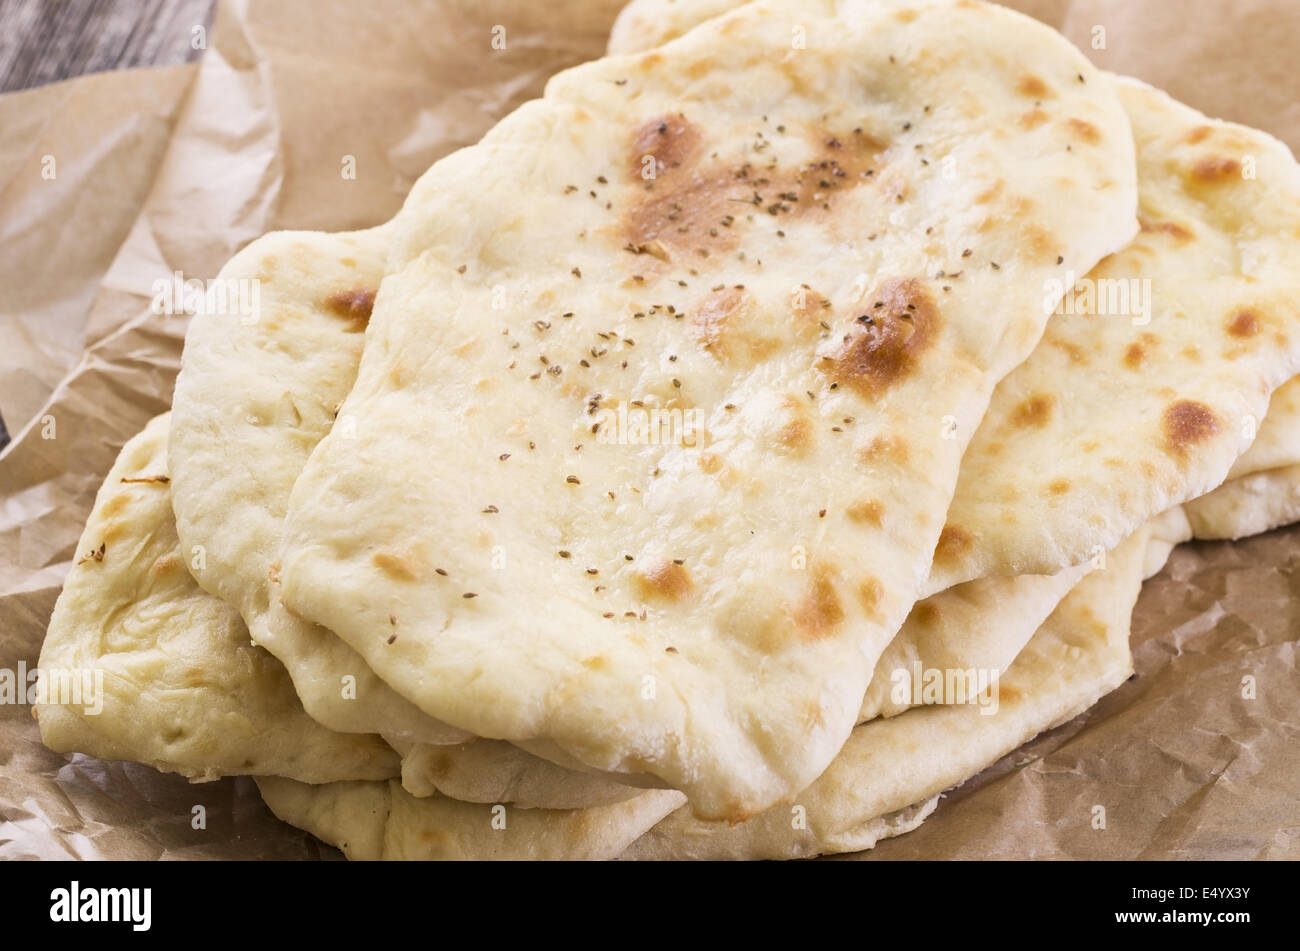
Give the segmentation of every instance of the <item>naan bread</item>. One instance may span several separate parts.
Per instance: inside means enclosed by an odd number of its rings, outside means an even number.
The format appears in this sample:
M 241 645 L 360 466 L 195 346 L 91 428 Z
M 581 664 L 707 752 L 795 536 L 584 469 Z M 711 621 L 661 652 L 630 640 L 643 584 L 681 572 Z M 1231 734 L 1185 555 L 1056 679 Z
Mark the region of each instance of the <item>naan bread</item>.
M 1188 522 L 1187 533 L 1201 539 L 1236 539 L 1268 531 L 1300 520 L 1300 380 L 1292 380 L 1274 392 L 1255 441 L 1233 468 L 1229 481 L 1207 494 L 1183 506 Z
M 1265 532 L 1300 521 L 1300 464 L 1258 472 L 1232 480 L 1209 494 L 1184 506 L 1191 534 L 1200 539 L 1237 539 Z
M 579 810 L 517 809 L 460 802 L 440 796 L 418 800 L 405 792 L 397 782 L 341 782 L 315 786 L 275 777 L 263 777 L 256 780 L 265 802 L 278 817 L 341 849 L 350 860 L 597 860 L 617 857 L 635 838 L 679 805 L 685 797 L 671 790 L 646 791 L 625 802 Z
M 1045 321 L 1043 288 L 1119 247 L 1132 235 L 1135 192 L 1128 126 L 1108 86 L 1060 36 L 1007 10 L 977 3 L 759 4 L 649 54 L 590 63 L 553 78 L 544 97 L 504 120 L 478 145 L 442 160 L 417 184 L 397 221 L 389 273 L 375 306 L 357 384 L 293 490 L 281 563 L 285 603 L 348 641 L 383 679 L 434 717 L 494 739 L 546 739 L 595 769 L 651 775 L 686 792 L 703 815 L 741 819 L 802 788 L 825 768 L 856 720 L 874 663 L 917 597 L 963 452 L 995 381 L 1030 351 Z M 631 404 L 702 411 L 698 446 L 643 444 L 630 433 L 592 432 L 603 410 Z M 1042 96 L 1045 121 L 1029 129 L 1016 121 Z M 794 22 L 817 42 L 790 50 Z
M 175 391 L 169 454 L 176 523 L 183 551 L 204 551 L 203 566 L 192 571 L 202 587 L 238 608 L 255 641 L 283 662 L 309 715 L 335 731 L 380 734 L 434 743 L 464 743 L 471 735 L 435 721 L 388 688 L 352 649 L 323 629 L 291 614 L 281 602 L 276 554 L 290 491 L 310 452 L 334 423 L 334 415 L 353 383 L 374 298 L 384 272 L 388 230 L 382 227 L 354 233 L 283 232 L 269 234 L 251 243 L 223 267 L 216 282 L 256 282 L 258 307 L 252 316 L 216 308 L 196 314 L 190 326 Z
M 287 674 L 273 657 L 253 646 L 236 611 L 194 584 L 174 530 L 166 455 L 168 419 L 164 414 L 125 445 L 100 490 L 78 545 L 78 558 L 66 580 L 51 619 L 38 664 L 51 675 L 57 670 L 102 677 L 102 694 L 95 704 L 64 702 L 38 703 L 35 708 L 44 744 L 57 752 L 81 752 L 107 759 L 135 761 L 201 781 L 233 774 L 273 774 L 309 782 L 386 778 L 397 774 L 398 757 L 375 736 L 333 734 L 308 717 L 299 704 Z M 65 695 L 48 697 L 52 702 L 71 699 Z
M 335 408 L 354 381 L 370 299 L 382 276 L 386 228 L 347 234 L 275 233 L 255 241 L 224 268 L 219 279 L 260 281 L 258 319 L 246 322 L 238 314 L 200 313 L 193 319 L 170 432 L 171 486 L 184 550 L 204 549 L 206 566 L 195 573 L 214 592 L 240 607 L 255 640 L 287 665 L 307 712 L 328 727 L 344 732 L 379 732 L 403 754 L 403 784 L 416 797 L 442 793 L 458 800 L 548 808 L 579 808 L 620 801 L 638 792 L 607 777 L 565 769 L 501 741 L 466 740 L 453 746 L 428 746 L 428 737 L 448 741 L 450 728 L 431 720 L 380 681 L 352 649 L 320 627 L 292 616 L 280 601 L 272 554 L 292 485 L 311 450 L 332 425 Z M 859 718 L 897 714 L 911 705 L 890 701 L 893 671 L 921 667 L 1004 668 L 1083 572 L 1072 568 L 1053 576 L 979 579 L 918 604 L 879 661 Z M 343 688 L 349 676 L 357 682 L 347 694 Z
M 1228 475 L 1228 481 L 1258 472 L 1300 464 L 1300 378 L 1292 378 L 1272 393 L 1265 416 L 1258 424 L 1258 434 L 1248 449 L 1234 464 Z
M 1142 232 L 1132 244 L 1087 275 L 1093 281 L 1150 279 L 1151 324 L 1137 327 L 1126 317 L 1056 315 L 1032 357 L 1003 381 L 962 465 L 961 478 L 931 575 L 931 589 L 985 574 L 1047 571 L 1086 560 L 1097 547 L 1105 549 L 1153 515 L 1219 486 L 1254 435 L 1249 424 L 1264 417 L 1270 393 L 1300 370 L 1300 171 L 1286 146 L 1262 132 L 1215 121 L 1134 80 L 1115 81 L 1137 138 Z M 1005 489 L 996 475 L 1010 465 L 1021 477 Z M 1243 176 L 1251 159 L 1255 178 Z
M 1214 120 L 1135 80 L 1112 77 L 1135 132 L 1143 232 L 1131 245 L 1088 274 L 1081 288 L 1109 298 L 1133 281 L 1150 281 L 1150 323 L 1136 326 L 1127 315 L 1058 313 L 1032 357 L 1001 383 L 962 463 L 961 475 L 925 594 L 988 575 L 1048 574 L 1108 550 L 1146 520 L 1183 501 L 1201 496 L 1230 477 L 1282 464 L 1266 460 L 1277 444 L 1261 436 L 1253 460 L 1242 456 L 1274 388 L 1300 369 L 1300 172 L 1287 146 L 1258 130 Z M 746 1 L 633 0 L 616 21 L 609 44 L 610 52 L 631 52 L 664 42 Z M 1300 388 L 1278 394 L 1280 407 L 1300 398 Z
M 312 449 L 333 424 L 335 411 L 354 381 L 364 332 L 382 274 L 388 233 L 382 227 L 355 233 L 286 232 L 269 234 L 247 246 L 220 271 L 219 281 L 258 281 L 259 305 L 255 320 L 215 310 L 196 314 L 190 328 L 172 416 L 169 451 L 174 503 L 183 550 L 205 552 L 204 567 L 193 572 L 207 589 L 238 607 L 256 641 L 284 663 L 309 715 L 335 731 L 354 733 L 378 732 L 406 754 L 403 771 L 410 791 L 425 796 L 437 789 L 456 799 L 549 808 L 575 808 L 618 801 L 638 792 L 605 777 L 574 774 L 499 741 L 473 741 L 472 735 L 433 720 L 378 679 L 356 652 L 325 629 L 295 616 L 281 603 L 275 554 L 290 490 Z
M 578 809 L 620 802 L 639 794 L 642 790 L 621 784 L 604 775 L 567 769 L 502 741 L 479 739 L 455 746 L 418 744 L 402 749 L 402 786 L 410 794 L 420 798 L 438 794 L 464 802 L 481 803 L 509 803 L 521 808 Z
M 961 584 L 919 602 L 880 658 L 865 695 L 858 722 L 864 723 L 877 716 L 896 716 L 915 705 L 907 691 L 895 695 L 900 677 L 913 671 L 949 669 L 1005 671 L 1040 626 L 1091 567 L 1087 564 L 1062 570 L 1055 575 L 1027 575 L 983 578 Z
M 875 845 L 882 820 L 960 783 L 1041 732 L 1073 718 L 1123 682 L 1133 672 L 1128 642 L 1131 612 L 1140 588 L 1148 533 L 1145 527 L 1110 554 L 1106 568 L 1087 575 L 1062 601 L 999 681 L 997 712 L 987 716 L 978 704 L 930 706 L 858 726 L 826 772 L 789 804 L 776 807 L 748 821 L 732 825 L 698 820 L 685 808 L 679 809 L 634 843 L 622 857 L 633 859 L 778 859 L 863 850 Z

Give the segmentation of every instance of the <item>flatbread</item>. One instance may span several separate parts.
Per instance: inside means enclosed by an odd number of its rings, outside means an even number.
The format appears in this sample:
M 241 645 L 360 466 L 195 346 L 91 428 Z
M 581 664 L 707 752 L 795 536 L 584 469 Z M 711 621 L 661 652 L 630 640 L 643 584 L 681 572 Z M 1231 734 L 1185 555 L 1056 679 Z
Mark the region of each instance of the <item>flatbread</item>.
M 1184 506 L 1191 534 L 1198 539 L 1237 539 L 1265 532 L 1300 521 L 1300 464 L 1257 472 L 1231 481 L 1205 496 Z
M 167 415 L 162 415 L 126 444 L 101 487 L 78 545 L 78 554 L 54 609 L 38 664 L 53 679 L 58 670 L 102 679 L 93 704 L 88 695 L 54 694 L 34 706 L 44 744 L 56 752 L 80 752 L 106 759 L 131 760 L 206 782 L 224 775 L 271 774 L 312 782 L 396 776 L 399 761 L 393 751 L 375 736 L 333 734 L 308 717 L 299 704 L 287 674 L 274 657 L 253 646 L 236 610 L 200 589 L 191 577 L 174 530 L 166 455 Z
M 914 671 L 955 669 L 1003 672 L 1078 581 L 1093 567 L 1091 563 L 1065 569 L 1055 575 L 1030 575 L 977 579 L 954 587 L 918 602 L 879 660 L 863 701 L 859 722 L 864 723 L 878 716 L 895 716 L 917 705 L 916 692 L 906 687 L 917 680 Z
M 597 860 L 617 857 L 633 840 L 683 801 L 682 794 L 668 790 L 648 791 L 620 803 L 581 810 L 520 809 L 465 803 L 439 796 L 419 800 L 404 791 L 398 782 L 343 782 L 314 786 L 272 776 L 256 780 L 264 800 L 278 817 L 341 849 L 348 858 L 356 860 Z
M 380 734 L 432 743 L 464 743 L 471 735 L 435 721 L 389 689 L 348 645 L 285 609 L 280 597 L 275 557 L 290 491 L 310 452 L 327 431 L 353 382 L 374 297 L 383 275 L 388 232 L 382 227 L 353 233 L 277 232 L 258 238 L 229 261 L 213 283 L 224 287 L 255 286 L 257 307 L 251 314 L 214 306 L 195 315 L 189 328 L 174 400 L 169 452 L 177 530 L 184 550 L 205 552 L 203 567 L 193 572 L 202 587 L 238 608 L 254 639 L 284 663 L 310 716 L 335 731 Z
M 688 793 L 702 814 L 740 819 L 803 787 L 823 769 L 854 725 L 874 663 L 910 607 L 924 576 L 963 447 L 996 380 L 1026 355 L 1042 331 L 1044 285 L 1124 244 L 1135 199 L 1127 122 L 1088 63 L 1049 29 L 990 5 L 767 2 L 645 55 L 589 63 L 551 79 L 545 99 L 524 106 L 475 146 L 442 160 L 415 187 L 401 215 L 355 388 L 293 489 L 281 563 L 285 603 L 348 641 L 383 679 L 434 717 L 484 736 L 520 741 L 543 737 L 595 769 L 651 775 Z M 591 429 L 601 411 L 639 401 L 652 408 L 702 409 L 704 446 L 644 444 L 611 421 L 604 442 Z M 1043 86 L 1055 92 L 1040 126 L 1015 124 Z M 793 21 L 819 41 L 788 56 Z M 942 178 L 946 156 L 965 173 Z
M 1131 612 L 1141 585 L 1148 530 L 1144 528 L 1110 554 L 1106 568 L 1087 575 L 1064 599 L 998 682 L 998 709 L 990 716 L 977 704 L 929 706 L 859 726 L 825 773 L 793 801 L 738 825 L 698 820 L 687 808 L 679 809 L 634 843 L 622 857 L 632 859 L 779 859 L 864 850 L 876 844 L 882 816 L 897 814 L 964 781 L 1037 734 L 1072 719 L 1122 683 L 1133 672 L 1128 641 Z
M 1204 494 L 1230 477 L 1281 464 L 1266 460 L 1277 444 L 1261 436 L 1255 458 L 1235 463 L 1254 438 L 1253 424 L 1262 418 L 1271 392 L 1300 369 L 1300 171 L 1286 146 L 1262 131 L 1214 120 L 1135 80 L 1111 76 L 1132 123 L 1138 155 L 1142 232 L 1128 249 L 1109 258 L 1080 284 L 1080 292 L 1104 299 L 1150 295 L 1149 324 L 1099 305 L 1055 315 L 1034 355 L 1000 384 L 962 463 L 961 476 L 924 594 L 987 575 L 1046 574 L 1089 560 L 1162 511 Z M 634 0 L 620 15 L 611 34 L 610 51 L 626 52 L 663 42 L 745 1 Z M 1280 408 L 1300 398 L 1299 390 L 1279 394 Z
M 1258 433 L 1248 450 L 1235 462 L 1229 473 L 1227 481 L 1266 470 L 1300 464 L 1300 378 L 1292 378 L 1272 393 L 1266 414 L 1257 427 Z M 1250 427 L 1247 421 L 1247 433 Z
M 280 602 L 271 556 L 293 482 L 310 451 L 332 425 L 336 401 L 343 398 L 354 379 L 369 296 L 380 281 L 387 228 L 334 235 L 300 232 L 270 234 L 251 244 L 222 270 L 219 281 L 256 280 L 261 284 L 258 314 L 251 322 L 234 313 L 204 312 L 194 318 L 171 426 L 172 489 L 186 550 L 205 549 L 205 568 L 194 573 L 216 593 L 239 606 L 258 643 L 284 662 L 310 715 L 341 732 L 379 732 L 403 754 L 404 788 L 418 797 L 438 792 L 460 800 L 548 808 L 579 808 L 619 801 L 638 792 L 608 777 L 566 769 L 499 741 L 468 739 L 426 716 L 379 681 L 352 649 L 320 627 L 294 617 Z M 1004 669 L 1082 572 L 1072 568 L 1056 576 L 982 579 L 930 598 L 915 609 L 878 663 L 859 720 L 894 714 L 911 705 L 890 701 L 893 671 L 948 666 Z M 425 745 L 428 738 L 461 740 L 453 746 Z
M 642 791 L 604 775 L 567 769 L 502 741 L 478 739 L 451 747 L 420 744 L 399 748 L 402 753 L 402 785 L 407 792 L 419 798 L 440 794 L 449 798 L 472 803 L 509 803 L 521 808 L 576 809 L 605 805 L 629 799 Z
M 1274 392 L 1267 414 L 1259 426 L 1258 437 L 1234 467 L 1229 481 L 1207 494 L 1186 504 L 1187 533 L 1201 539 L 1236 539 L 1268 531 L 1300 520 L 1300 380 L 1292 380 Z

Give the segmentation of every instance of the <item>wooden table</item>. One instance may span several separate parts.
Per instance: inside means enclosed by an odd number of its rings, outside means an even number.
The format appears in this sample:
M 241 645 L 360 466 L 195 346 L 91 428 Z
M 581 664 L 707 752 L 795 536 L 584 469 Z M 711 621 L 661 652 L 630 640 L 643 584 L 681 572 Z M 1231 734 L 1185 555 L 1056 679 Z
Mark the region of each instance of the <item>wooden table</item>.
M 211 27 L 213 0 L 3 0 L 0 4 L 0 92 L 15 91 L 89 73 L 122 68 L 173 65 L 197 59 L 203 50 L 193 48 L 191 40 L 195 26 Z

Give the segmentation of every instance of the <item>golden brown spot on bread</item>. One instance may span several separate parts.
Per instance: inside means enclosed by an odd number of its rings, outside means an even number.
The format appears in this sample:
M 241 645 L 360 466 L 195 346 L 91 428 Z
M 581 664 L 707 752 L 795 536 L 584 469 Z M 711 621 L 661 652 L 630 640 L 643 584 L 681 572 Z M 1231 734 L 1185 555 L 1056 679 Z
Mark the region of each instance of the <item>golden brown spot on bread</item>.
M 997 684 L 999 706 L 1012 703 L 1020 699 L 1023 695 L 1020 690 L 1013 686 L 999 680 Z
M 1219 431 L 1219 423 L 1213 412 L 1199 401 L 1181 400 L 1168 405 L 1162 416 L 1162 427 L 1167 445 L 1175 453 L 1182 454 L 1191 446 L 1207 440 Z
M 1132 342 L 1126 349 L 1123 360 L 1125 366 L 1131 369 L 1139 369 L 1146 354 L 1142 345 L 1138 342 Z
M 818 359 L 816 367 L 834 382 L 852 389 L 865 396 L 873 397 L 914 372 L 921 356 L 938 334 L 939 310 L 923 283 L 915 278 L 890 278 L 880 283 L 871 294 L 864 297 L 849 329 L 845 331 L 832 351 Z
M 1241 170 L 1240 162 L 1233 158 L 1208 156 L 1199 160 L 1192 169 L 1192 175 L 1195 180 L 1202 183 L 1213 184 L 1221 183 L 1239 174 Z
M 126 484 L 154 484 L 165 485 L 170 482 L 169 476 L 164 474 L 153 475 L 134 477 L 121 477 L 120 482 Z
M 673 561 L 663 561 L 636 574 L 637 586 L 643 598 L 673 601 L 680 600 L 692 590 L 693 583 L 685 567 Z
M 124 509 L 128 507 L 130 503 L 130 497 L 125 491 L 112 496 L 105 504 L 101 512 L 101 516 L 106 520 L 111 520 L 122 513 Z
M 352 289 L 331 294 L 325 301 L 325 306 L 336 315 L 344 318 L 347 322 L 346 328 L 347 332 L 359 333 L 365 330 L 372 313 L 377 291 L 373 289 Z
M 417 567 L 410 558 L 393 552 L 379 551 L 372 555 L 372 563 L 387 575 L 398 580 L 409 581 L 415 580 L 418 576 Z
M 1247 338 L 1257 335 L 1261 329 L 1261 325 L 1258 315 L 1252 310 L 1247 309 L 1236 312 L 1229 320 L 1227 326 L 1227 332 L 1232 336 L 1240 338 Z
M 969 534 L 959 526 L 952 524 L 946 524 L 942 530 L 936 547 L 934 560 L 947 562 L 959 560 L 971 549 L 973 540 Z
M 665 171 L 669 172 L 693 161 L 701 149 L 702 136 L 698 128 L 681 114 L 653 118 L 643 123 L 634 133 L 630 166 L 634 179 L 641 179 L 645 155 L 653 156 L 656 163 L 656 176 Z
M 829 301 L 820 293 L 809 288 L 801 288 L 799 293 L 792 296 L 791 314 L 796 318 L 795 330 L 802 335 L 818 330 L 829 310 Z
M 592 670 L 603 670 L 608 668 L 608 661 L 604 656 L 595 656 L 586 658 L 581 661 L 583 667 Z
M 1100 443 L 1096 441 L 1090 440 L 1081 444 L 1080 449 L 1085 452 L 1093 452 L 1100 448 Z
M 775 434 L 776 447 L 792 455 L 800 455 L 806 452 L 811 444 L 811 425 L 807 418 L 802 416 L 792 416 L 778 428 Z
M 710 292 L 688 316 L 688 324 L 693 337 L 702 347 L 722 359 L 728 351 L 727 342 L 728 331 L 736 324 L 744 320 L 753 303 L 744 291 L 733 286 Z
M 1188 242 L 1194 239 L 1194 233 L 1187 228 L 1175 222 L 1167 221 L 1154 221 L 1144 218 L 1138 218 L 1141 231 L 1145 233 L 1161 233 L 1166 234 L 1180 242 Z
M 812 583 L 809 590 L 795 609 L 794 620 L 799 634 L 809 639 L 819 639 L 831 633 L 844 617 L 844 612 L 829 573 L 824 567 L 814 568 Z
M 1085 353 L 1078 345 L 1071 342 L 1060 340 L 1053 339 L 1046 341 L 1064 352 L 1072 363 L 1083 365 L 1089 362 Z
M 1022 114 L 1019 118 L 1017 123 L 1024 129 L 1031 130 L 1041 125 L 1047 121 L 1049 117 L 1047 113 L 1040 109 L 1036 108 Z
M 858 461 L 864 465 L 871 466 L 883 463 L 902 465 L 906 463 L 909 456 L 908 444 L 902 437 L 889 435 L 878 435 L 857 451 Z
M 884 510 L 884 504 L 876 499 L 865 499 L 856 501 L 849 505 L 846 510 L 846 514 L 851 521 L 863 524 L 868 524 L 880 527 Z
M 1067 479 L 1059 478 L 1050 483 L 1047 488 L 1048 493 L 1052 495 L 1062 495 L 1069 491 L 1070 487 L 1070 483 Z
M 1001 194 L 1004 186 L 1003 180 L 999 179 L 976 196 L 974 200 L 975 204 L 984 204 L 990 202 Z
M 1048 394 L 1035 394 L 1021 401 L 1013 410 L 1011 417 L 1012 424 L 1020 428 L 1039 428 L 1045 426 L 1051 418 L 1056 400 L 1055 396 Z
M 935 599 L 931 598 L 919 602 L 915 605 L 908 620 L 927 626 L 933 626 L 939 621 L 941 613 Z
M 1098 144 L 1102 138 L 1100 130 L 1092 124 L 1084 120 L 1076 118 L 1068 118 L 1065 123 L 1068 130 L 1074 138 L 1087 144 L 1094 145 Z
M 868 617 L 878 617 L 879 609 L 883 594 L 881 583 L 875 577 L 867 576 L 860 581 L 857 586 L 857 593 L 859 602 Z
M 1184 140 L 1189 144 L 1198 144 L 1214 132 L 1213 127 L 1209 126 L 1199 126 L 1190 131 Z
M 700 456 L 698 463 L 700 469 L 707 474 L 715 474 L 720 471 L 723 465 L 722 459 L 716 453 L 705 453 Z
M 161 557 L 156 560 L 151 567 L 150 571 L 151 575 L 158 576 L 170 574 L 176 571 L 179 567 L 179 559 L 173 554 L 169 554 Z
M 914 21 L 918 15 L 916 10 L 904 8 L 895 11 L 895 18 L 904 23 L 909 23 Z
M 1021 94 L 1030 98 L 1037 99 L 1047 98 L 1052 95 L 1052 91 L 1046 83 L 1038 76 L 1031 74 L 1025 74 L 1018 80 L 1017 91 Z

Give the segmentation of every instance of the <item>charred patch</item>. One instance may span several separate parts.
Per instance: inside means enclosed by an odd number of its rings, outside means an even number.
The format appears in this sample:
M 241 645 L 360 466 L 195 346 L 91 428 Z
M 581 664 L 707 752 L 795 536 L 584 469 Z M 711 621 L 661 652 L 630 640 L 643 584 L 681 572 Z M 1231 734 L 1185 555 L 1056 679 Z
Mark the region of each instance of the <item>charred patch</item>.
M 325 306 L 332 313 L 347 321 L 346 331 L 355 333 L 364 332 L 372 313 L 377 291 L 373 289 L 353 289 L 334 293 L 325 299 Z
M 704 164 L 700 135 L 682 118 L 664 118 L 643 124 L 634 135 L 633 151 L 637 162 L 636 180 L 645 155 L 655 156 L 656 178 L 645 182 L 644 194 L 627 209 L 623 229 L 629 249 L 662 248 L 661 258 L 681 254 L 703 257 L 735 248 L 750 218 L 762 214 L 778 217 L 829 210 L 837 193 L 874 180 L 883 143 L 859 129 L 841 137 L 816 130 L 809 133 L 813 143 L 813 157 L 804 163 L 785 166 L 741 160 L 729 166 L 713 159 Z
M 1169 405 L 1162 415 L 1162 428 L 1166 443 L 1170 450 L 1177 454 L 1182 454 L 1189 448 L 1210 438 L 1219 431 L 1220 425 L 1212 410 L 1200 402 L 1187 400 L 1180 400 Z
M 874 397 L 914 372 L 921 356 L 938 335 L 939 309 L 921 281 L 911 278 L 885 280 L 864 300 L 849 331 L 845 331 L 832 351 L 817 360 L 817 369 L 839 385 L 849 387 L 864 396 Z
M 630 166 L 634 177 L 641 178 L 646 156 L 653 156 L 656 165 L 655 176 L 668 173 L 694 161 L 701 149 L 702 136 L 698 128 L 680 114 L 650 119 L 634 131 Z

